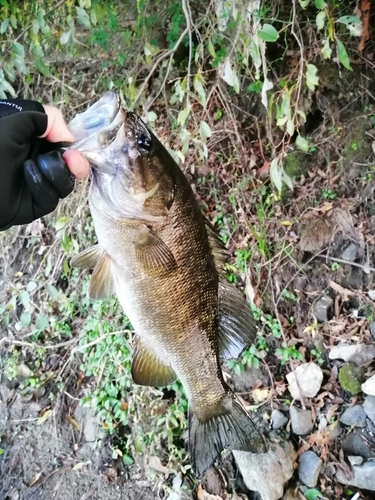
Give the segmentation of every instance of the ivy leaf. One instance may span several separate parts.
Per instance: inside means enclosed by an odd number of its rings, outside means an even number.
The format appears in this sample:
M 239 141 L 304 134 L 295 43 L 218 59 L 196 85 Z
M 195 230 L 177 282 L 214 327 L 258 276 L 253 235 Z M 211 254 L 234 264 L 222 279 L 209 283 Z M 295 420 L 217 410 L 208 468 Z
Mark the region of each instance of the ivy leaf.
M 306 152 L 308 151 L 309 145 L 308 141 L 300 135 L 298 135 L 295 142 L 297 148 L 302 151 Z
M 341 41 L 337 38 L 336 37 L 337 51 L 338 58 L 342 65 L 349 70 L 352 70 L 351 65 L 350 67 L 349 57 L 345 47 Z
M 257 34 L 260 39 L 266 42 L 274 42 L 278 39 L 279 35 L 278 31 L 271 25 L 269 24 L 264 24 L 262 28 L 263 29 L 258 30 Z

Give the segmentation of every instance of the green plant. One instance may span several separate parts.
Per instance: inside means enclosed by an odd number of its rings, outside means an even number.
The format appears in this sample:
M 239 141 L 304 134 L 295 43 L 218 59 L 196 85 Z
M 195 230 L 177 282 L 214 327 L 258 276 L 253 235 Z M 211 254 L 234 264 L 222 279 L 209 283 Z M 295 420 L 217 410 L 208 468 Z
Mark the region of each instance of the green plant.
M 275 352 L 276 356 L 280 358 L 281 362 L 281 364 L 285 364 L 287 362 L 292 359 L 297 359 L 303 361 L 303 358 L 300 352 L 297 350 L 295 345 L 288 346 L 285 342 L 283 342 L 281 347 L 276 349 Z
M 246 367 L 251 368 L 259 368 L 259 360 L 257 356 L 258 353 L 255 345 L 251 345 L 249 348 L 245 349 L 240 358 L 235 360 L 228 360 L 227 363 L 228 368 L 233 369 L 234 373 L 240 374 L 245 371 Z
M 331 270 L 334 272 L 339 270 L 341 267 L 339 263 L 337 262 L 332 262 L 331 266 Z
M 334 194 L 334 191 L 330 189 L 323 189 L 322 192 L 322 198 L 324 199 L 328 199 L 332 200 L 336 198 L 337 196 L 335 192 Z

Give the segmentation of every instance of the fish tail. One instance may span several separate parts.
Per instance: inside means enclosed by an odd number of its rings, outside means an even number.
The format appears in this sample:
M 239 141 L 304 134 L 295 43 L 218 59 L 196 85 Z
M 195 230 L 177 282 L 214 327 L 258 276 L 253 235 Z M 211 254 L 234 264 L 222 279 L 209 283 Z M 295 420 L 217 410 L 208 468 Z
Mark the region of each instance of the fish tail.
M 189 449 L 192 465 L 197 476 L 201 476 L 205 472 L 224 449 L 239 450 L 261 453 L 266 451 L 266 443 L 264 437 L 242 405 L 232 392 L 228 388 L 228 392 L 220 402 L 212 408 L 206 408 L 204 413 L 210 416 L 198 418 L 197 414 L 191 409 L 189 409 Z

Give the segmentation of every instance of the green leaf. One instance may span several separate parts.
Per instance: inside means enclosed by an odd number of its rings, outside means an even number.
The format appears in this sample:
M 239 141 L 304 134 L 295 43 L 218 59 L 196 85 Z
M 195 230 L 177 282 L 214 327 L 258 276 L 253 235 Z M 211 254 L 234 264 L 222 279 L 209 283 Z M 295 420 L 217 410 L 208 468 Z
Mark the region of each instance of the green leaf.
M 361 23 L 361 21 L 358 17 L 354 16 L 342 16 L 335 21 L 337 23 L 341 23 L 347 26 L 351 25 L 352 27 L 359 26 Z
M 12 47 L 13 52 L 17 55 L 23 58 L 24 58 L 25 54 L 24 46 L 18 42 L 13 42 Z
M 30 303 L 30 299 L 29 294 L 27 291 L 22 291 L 20 295 L 20 301 L 25 308 L 29 308 L 28 307 Z
M 21 324 L 23 327 L 27 327 L 30 325 L 31 321 L 31 314 L 28 312 L 23 312 L 20 318 Z
M 196 75 L 194 79 L 193 84 L 194 88 L 197 93 L 199 102 L 204 106 L 206 105 L 206 95 L 205 90 L 202 83 L 202 79 L 200 75 Z
M 199 131 L 200 129 L 200 135 L 203 142 L 206 142 L 206 139 L 210 137 L 211 137 L 211 130 L 209 126 L 206 121 L 201 121 Z
M 52 285 L 50 283 L 46 283 L 46 288 L 47 292 L 53 301 L 57 301 L 58 300 L 60 295 L 58 290 Z
M 35 62 L 35 66 L 38 71 L 45 76 L 47 76 L 47 77 L 51 75 L 51 72 L 48 66 L 40 59 L 36 59 Z
M 4 34 L 6 31 L 9 25 L 9 20 L 10 22 L 9 18 L 7 18 L 3 20 L 0 26 L 0 34 Z
M 306 84 L 310 90 L 314 91 L 316 86 L 319 84 L 319 78 L 317 75 L 317 71 L 318 71 L 315 65 L 309 64 L 307 65 L 306 76 Z
M 315 7 L 320 10 L 324 9 L 326 5 L 326 4 L 324 0 L 315 0 Z
M 184 125 L 190 113 L 190 107 L 188 106 L 187 105 L 184 109 L 179 112 L 177 119 L 177 123 L 182 126 Z
M 37 287 L 38 286 L 36 282 L 32 281 L 30 281 L 27 285 L 26 289 L 29 293 L 30 292 L 34 291 Z
M 277 159 L 273 159 L 270 165 L 270 177 L 271 181 L 275 184 L 275 187 L 279 190 L 277 191 L 281 191 L 282 185 L 282 177 L 283 170 L 279 166 L 278 160 Z
M 304 495 L 307 500 L 316 500 L 324 496 L 322 494 L 319 490 L 315 489 L 309 489 L 305 491 Z
M 37 318 L 36 323 L 36 327 L 39 328 L 37 329 L 42 331 L 45 330 L 49 330 L 49 322 L 48 317 L 47 317 L 43 315 L 39 315 Z
M 260 39 L 266 42 L 274 42 L 278 39 L 279 35 L 278 31 L 271 25 L 269 24 L 264 24 L 262 28 L 263 29 L 258 30 L 257 34 Z
M 300 135 L 298 135 L 295 142 L 296 146 L 299 150 L 307 152 L 309 147 L 309 144 L 307 140 Z
M 311 0 L 299 0 L 299 2 L 300 6 L 304 9 L 309 5 L 310 1 Z
M 342 65 L 349 70 L 352 70 L 351 65 L 350 67 L 349 57 L 345 47 L 341 41 L 337 38 L 336 37 L 337 51 L 338 58 Z
M 322 54 L 324 59 L 330 59 L 332 54 L 332 50 L 330 47 L 330 42 L 329 38 L 326 38 L 324 44 L 323 48 L 321 50 Z
M 79 7 L 75 7 L 77 15 L 77 21 L 86 28 L 89 29 L 91 26 L 90 19 L 88 13 L 83 9 Z
M 316 23 L 318 30 L 319 30 L 323 29 L 327 15 L 325 10 L 324 10 L 320 12 L 319 12 L 316 17 Z

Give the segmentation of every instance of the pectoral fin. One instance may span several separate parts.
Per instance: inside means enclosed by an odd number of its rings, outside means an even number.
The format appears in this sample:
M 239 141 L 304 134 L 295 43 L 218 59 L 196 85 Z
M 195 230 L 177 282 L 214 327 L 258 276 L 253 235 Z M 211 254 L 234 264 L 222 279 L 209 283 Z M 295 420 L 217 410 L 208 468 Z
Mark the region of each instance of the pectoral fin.
M 102 255 L 97 263 L 93 272 L 89 286 L 88 293 L 89 298 L 95 300 L 99 299 L 103 299 L 115 293 L 115 284 L 113 272 L 112 263 L 110 258 L 106 252 L 102 251 Z
M 164 273 L 168 273 L 176 269 L 177 265 L 176 261 L 171 251 L 168 247 L 159 237 L 154 234 L 147 227 L 143 231 L 139 232 L 134 242 L 135 244 L 137 257 L 143 268 L 149 276 L 157 276 Z
M 237 358 L 245 348 L 254 342 L 257 331 L 257 325 L 249 306 L 241 292 L 223 278 L 219 281 L 219 320 L 218 343 L 220 355 L 225 358 Z
M 100 245 L 96 245 L 92 247 L 85 250 L 81 252 L 76 256 L 72 258 L 71 262 L 71 266 L 86 269 L 90 269 L 94 268 L 100 259 L 103 255 L 104 251 L 98 246 Z
M 145 347 L 139 337 L 137 337 L 133 357 L 131 369 L 132 378 L 135 383 L 140 385 L 160 387 L 161 386 L 166 386 L 174 382 L 178 378 L 171 367 L 161 362 L 153 352 Z

